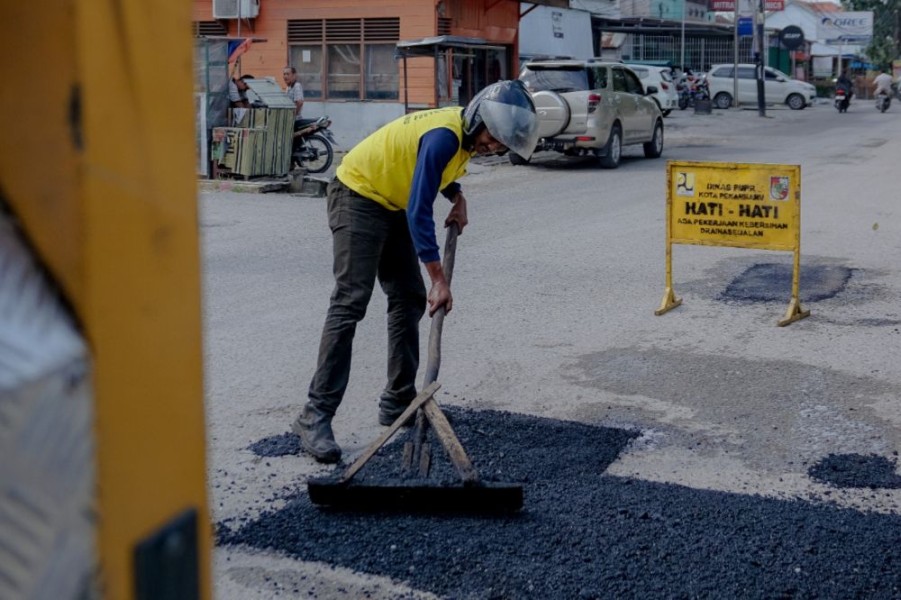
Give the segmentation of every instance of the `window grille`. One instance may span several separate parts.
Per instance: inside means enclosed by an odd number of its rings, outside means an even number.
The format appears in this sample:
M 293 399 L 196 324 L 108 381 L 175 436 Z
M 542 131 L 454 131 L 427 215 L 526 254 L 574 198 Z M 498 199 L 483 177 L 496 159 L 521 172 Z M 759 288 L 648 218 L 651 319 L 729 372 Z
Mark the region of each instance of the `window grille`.
M 195 36 L 225 36 L 229 33 L 227 27 L 218 21 L 195 21 L 193 24 L 193 32 Z

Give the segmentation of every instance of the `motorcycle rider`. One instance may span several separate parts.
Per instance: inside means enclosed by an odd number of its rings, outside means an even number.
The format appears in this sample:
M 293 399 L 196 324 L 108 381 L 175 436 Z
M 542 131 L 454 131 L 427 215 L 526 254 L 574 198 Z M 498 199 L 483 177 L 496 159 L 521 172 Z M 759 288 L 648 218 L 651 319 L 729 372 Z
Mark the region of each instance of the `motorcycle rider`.
M 891 93 L 892 77 L 887 73 L 887 69 L 883 67 L 880 70 L 880 74 L 873 80 L 874 96 L 886 95 L 890 97 Z
M 528 159 L 538 140 L 538 122 L 533 101 L 521 81 L 500 81 L 485 88 L 467 106 L 422 111 L 403 116 L 374 132 L 346 154 L 328 191 L 328 216 L 333 238 L 335 284 L 319 347 L 317 366 L 308 390 L 308 400 L 292 426 L 304 449 L 320 462 L 332 463 L 340 460 L 341 452 L 330 425 L 348 386 L 353 339 L 357 323 L 363 318 L 377 278 L 388 299 L 388 382 L 380 397 L 379 424 L 392 425 L 416 395 L 415 378 L 419 363 L 419 322 L 428 304 L 430 317 L 442 306 L 450 312 L 453 300 L 440 260 L 432 208 L 439 191 L 454 204 L 445 221 L 445 226 L 455 223 L 461 231 L 468 223 L 465 199 L 456 180 L 465 174 L 466 165 L 473 156 L 510 150 Z M 432 282 L 427 295 L 420 269 L 422 261 Z
M 847 110 L 853 95 L 853 84 L 851 80 L 848 76 L 847 70 L 844 69 L 836 81 L 836 91 L 844 91 L 845 97 L 843 105 L 840 109 L 842 111 Z
M 836 80 L 836 90 L 840 89 L 845 91 L 846 96 L 849 100 L 853 95 L 853 84 L 851 80 L 848 76 L 847 70 L 844 70 Z

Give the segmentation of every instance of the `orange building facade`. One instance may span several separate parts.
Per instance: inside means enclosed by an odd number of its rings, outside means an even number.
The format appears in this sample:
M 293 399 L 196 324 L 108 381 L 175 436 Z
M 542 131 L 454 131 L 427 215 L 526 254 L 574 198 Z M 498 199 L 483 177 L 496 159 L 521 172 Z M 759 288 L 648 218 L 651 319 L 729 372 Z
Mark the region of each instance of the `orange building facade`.
M 568 6 L 568 0 L 548 0 L 526 3 L 508 0 L 193 0 L 194 31 L 197 35 L 243 37 L 257 39 L 232 69 L 241 74 L 274 78 L 281 83 L 283 66 L 294 66 L 305 93 L 303 117 L 332 116 L 334 132 L 342 146 L 355 143 L 385 123 L 411 110 L 466 103 L 483 86 L 501 79 L 513 78 L 517 75 L 519 21 L 521 13 L 536 4 Z M 439 36 L 450 45 L 412 46 L 407 59 L 398 58 L 398 45 Z M 464 38 L 475 43 L 457 45 Z

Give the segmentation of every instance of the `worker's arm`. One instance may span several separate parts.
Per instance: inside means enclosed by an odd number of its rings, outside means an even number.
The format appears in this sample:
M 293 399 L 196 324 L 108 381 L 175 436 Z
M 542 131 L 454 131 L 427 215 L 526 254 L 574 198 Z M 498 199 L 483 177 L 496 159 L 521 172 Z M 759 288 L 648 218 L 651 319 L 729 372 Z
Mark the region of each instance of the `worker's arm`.
M 443 171 L 460 148 L 460 141 L 454 132 L 445 128 L 438 128 L 423 135 L 420 141 L 407 210 L 407 217 L 412 240 L 420 261 L 424 263 L 432 283 L 428 296 L 430 316 L 443 305 L 448 313 L 452 307 L 452 295 L 441 264 L 434 223 L 433 204 L 438 193 Z M 453 183 L 441 191 L 445 196 L 449 195 L 455 205 L 451 212 L 457 211 L 453 219 L 462 228 L 466 223 L 465 199 L 460 191 L 459 184 Z
M 459 230 L 461 234 L 463 230 L 468 223 L 466 204 L 466 200 L 462 193 L 460 184 L 457 182 L 452 182 L 441 191 L 442 195 L 452 202 L 453 206 L 445 221 L 445 227 L 447 227 L 452 223 L 457 223 Z

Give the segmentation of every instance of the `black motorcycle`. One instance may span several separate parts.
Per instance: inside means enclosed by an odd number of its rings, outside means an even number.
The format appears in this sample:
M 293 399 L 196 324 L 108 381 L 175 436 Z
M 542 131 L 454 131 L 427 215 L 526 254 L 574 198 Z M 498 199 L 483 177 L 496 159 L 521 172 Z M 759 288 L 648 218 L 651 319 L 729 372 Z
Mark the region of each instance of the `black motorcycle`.
M 891 102 L 891 95 L 882 93 L 876 96 L 876 107 L 879 111 L 884 113 L 889 107 Z
M 844 88 L 837 88 L 835 92 L 834 103 L 835 108 L 841 113 L 847 112 L 850 102 L 850 93 Z
M 334 155 L 333 145 L 337 143 L 328 127 L 332 124 L 328 116 L 324 116 L 317 119 L 296 119 L 294 126 L 291 163 L 293 167 L 303 168 L 310 173 L 320 173 L 325 171 L 331 166 Z

